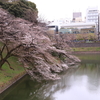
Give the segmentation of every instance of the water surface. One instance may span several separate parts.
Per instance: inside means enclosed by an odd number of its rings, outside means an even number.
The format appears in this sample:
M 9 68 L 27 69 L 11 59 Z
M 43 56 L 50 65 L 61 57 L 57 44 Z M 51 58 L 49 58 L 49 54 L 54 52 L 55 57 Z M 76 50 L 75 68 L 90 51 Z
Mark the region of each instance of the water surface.
M 1 98 L 0 100 L 100 100 L 100 55 L 77 55 L 81 60 L 82 58 L 82 62 L 78 67 L 72 68 L 61 74 L 61 80 L 52 82 L 47 82 L 41 83 L 33 82 L 28 75 L 22 81 L 18 83 L 14 86 L 6 93 L 2 94 L 0 97 Z

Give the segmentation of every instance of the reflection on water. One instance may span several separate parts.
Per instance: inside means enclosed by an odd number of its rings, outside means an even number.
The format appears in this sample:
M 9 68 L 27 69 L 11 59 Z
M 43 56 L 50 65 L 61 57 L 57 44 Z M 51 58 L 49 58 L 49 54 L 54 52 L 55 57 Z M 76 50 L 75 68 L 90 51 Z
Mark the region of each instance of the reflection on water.
M 82 59 L 83 59 L 81 64 L 77 68 L 66 70 L 68 71 L 62 74 L 61 75 L 61 80 L 53 82 L 43 83 L 41 83 L 33 82 L 29 77 L 27 78 L 15 88 L 7 95 L 5 95 L 5 97 L 1 99 L 0 100 L 100 100 L 100 60 L 100 56 L 92 55 L 90 58 L 92 59 L 88 59 L 89 55 L 86 58 L 86 55 L 82 56 L 83 55 L 77 55 Z M 95 60 L 93 60 L 94 58 L 95 56 Z

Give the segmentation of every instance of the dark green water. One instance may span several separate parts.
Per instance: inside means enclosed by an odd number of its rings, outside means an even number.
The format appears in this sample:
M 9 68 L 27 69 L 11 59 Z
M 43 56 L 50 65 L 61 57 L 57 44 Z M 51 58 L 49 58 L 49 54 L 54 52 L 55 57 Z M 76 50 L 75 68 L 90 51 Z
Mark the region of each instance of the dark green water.
M 0 100 L 100 100 L 100 55 L 98 54 L 96 55 L 77 55 L 81 60 L 82 58 L 82 63 L 77 67 L 73 68 L 75 69 L 70 69 L 65 72 L 61 75 L 61 80 L 52 82 L 42 83 L 33 82 L 28 76 L 24 77 L 24 79 L 19 82 L 7 91 L 4 93 L 0 95 Z

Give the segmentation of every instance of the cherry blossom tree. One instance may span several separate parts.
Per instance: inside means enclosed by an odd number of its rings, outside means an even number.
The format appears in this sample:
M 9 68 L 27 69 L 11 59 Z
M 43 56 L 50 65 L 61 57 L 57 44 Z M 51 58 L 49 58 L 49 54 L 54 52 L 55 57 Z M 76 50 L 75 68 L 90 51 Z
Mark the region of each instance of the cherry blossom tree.
M 74 62 L 80 62 L 80 60 L 76 57 L 68 54 L 64 49 L 62 45 L 64 44 L 59 45 L 59 48 L 56 46 L 57 42 L 52 42 L 48 36 L 47 33 L 47 27 L 44 26 L 39 24 L 33 23 L 30 22 L 20 18 L 16 18 L 8 13 L 8 12 L 2 9 L 0 9 L 0 69 L 2 69 L 2 65 L 5 63 L 9 63 L 8 64 L 11 69 L 13 69 L 10 64 L 11 63 L 7 60 L 12 56 L 14 56 L 18 58 L 19 60 L 23 65 L 27 72 L 32 78 L 32 79 L 45 80 L 54 80 L 58 78 L 56 74 L 62 71 L 63 71 L 68 68 L 68 64 Z M 62 41 L 58 38 L 59 41 L 59 42 Z M 5 56 L 3 56 L 3 53 L 5 53 Z M 60 47 L 61 45 L 61 49 Z M 59 56 L 60 54 L 60 58 Z M 55 54 L 57 55 L 54 55 Z

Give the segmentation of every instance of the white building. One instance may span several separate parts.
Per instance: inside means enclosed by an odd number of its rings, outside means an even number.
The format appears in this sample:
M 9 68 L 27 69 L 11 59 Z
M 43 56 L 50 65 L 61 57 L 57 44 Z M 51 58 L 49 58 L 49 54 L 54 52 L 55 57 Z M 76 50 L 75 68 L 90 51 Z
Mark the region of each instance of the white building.
M 90 6 L 87 10 L 86 15 L 86 22 L 96 22 L 94 23 L 98 24 L 98 16 L 99 10 L 98 12 L 98 7 L 91 7 L 90 9 Z
M 62 18 L 58 20 L 55 20 L 47 24 L 47 26 L 58 26 L 58 29 L 60 29 L 60 27 L 69 23 L 70 23 L 70 20 L 66 18 Z M 52 27 L 52 29 L 53 29 L 53 28 Z

